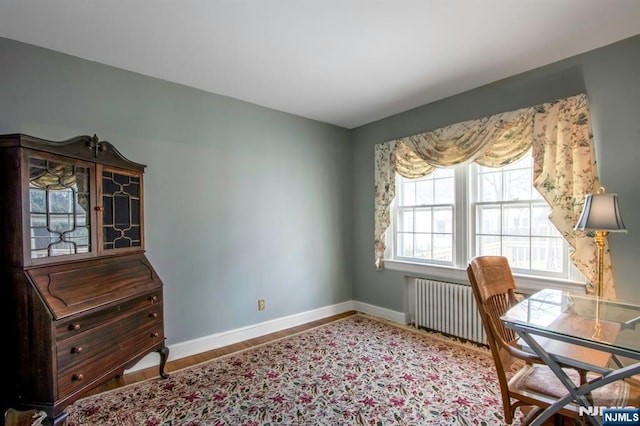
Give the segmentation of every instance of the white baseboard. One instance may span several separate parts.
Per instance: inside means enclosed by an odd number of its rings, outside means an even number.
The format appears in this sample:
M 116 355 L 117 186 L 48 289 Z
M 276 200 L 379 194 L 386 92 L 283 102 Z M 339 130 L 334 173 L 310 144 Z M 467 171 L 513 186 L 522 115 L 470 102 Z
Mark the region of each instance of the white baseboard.
M 391 310 L 373 305 L 367 304 L 363 302 L 356 301 L 352 301 L 354 310 L 374 316 L 386 319 L 390 321 L 402 324 L 407 324 L 408 322 L 407 318 L 409 313 L 400 312 Z
M 205 352 L 229 345 L 265 335 L 310 322 L 353 310 L 369 313 L 363 309 L 354 308 L 356 302 L 352 301 L 337 304 L 276 319 L 255 324 L 249 326 L 227 331 L 180 343 L 169 346 L 169 361 L 175 360 Z M 151 352 L 131 368 L 126 370 L 124 374 L 159 365 L 159 354 Z M 382 308 L 376 309 L 387 311 Z M 382 316 L 377 314 L 371 313 L 375 315 Z

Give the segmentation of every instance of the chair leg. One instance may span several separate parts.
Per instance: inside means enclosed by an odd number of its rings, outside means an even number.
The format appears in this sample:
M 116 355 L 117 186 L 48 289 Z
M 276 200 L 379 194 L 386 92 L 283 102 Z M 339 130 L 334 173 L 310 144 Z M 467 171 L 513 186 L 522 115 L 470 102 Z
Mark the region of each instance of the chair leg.
M 583 384 L 587 383 L 587 371 L 580 369 L 578 371 L 580 379 L 580 385 L 585 385 Z
M 525 417 L 520 424 L 524 425 L 528 425 L 532 423 L 545 409 L 541 407 L 534 407 Z M 565 416 L 558 414 L 554 414 L 552 418 L 553 426 L 565 426 Z
M 532 408 L 530 412 L 522 419 L 521 424 L 523 426 L 527 426 L 535 420 L 544 410 L 544 408 L 536 406 Z

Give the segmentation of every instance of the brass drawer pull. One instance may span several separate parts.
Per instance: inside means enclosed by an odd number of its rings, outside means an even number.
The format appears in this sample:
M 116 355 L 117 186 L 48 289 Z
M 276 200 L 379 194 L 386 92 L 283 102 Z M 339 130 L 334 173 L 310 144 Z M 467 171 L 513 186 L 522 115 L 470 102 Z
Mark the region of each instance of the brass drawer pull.
M 149 301 L 153 304 L 153 303 L 157 302 L 158 298 L 155 294 L 154 296 L 149 297 Z
M 81 327 L 81 325 L 79 324 L 70 324 L 68 327 L 69 330 L 79 330 Z
M 77 347 L 72 347 L 71 352 L 72 353 L 74 353 L 78 354 L 82 352 L 83 352 L 83 347 L 79 346 Z
M 151 318 L 158 318 L 158 313 L 156 312 L 149 312 L 148 316 Z
M 159 333 L 158 332 L 154 332 L 150 334 L 150 337 L 155 338 L 159 336 Z
M 82 381 L 84 378 L 83 373 L 73 374 L 72 379 L 74 381 Z

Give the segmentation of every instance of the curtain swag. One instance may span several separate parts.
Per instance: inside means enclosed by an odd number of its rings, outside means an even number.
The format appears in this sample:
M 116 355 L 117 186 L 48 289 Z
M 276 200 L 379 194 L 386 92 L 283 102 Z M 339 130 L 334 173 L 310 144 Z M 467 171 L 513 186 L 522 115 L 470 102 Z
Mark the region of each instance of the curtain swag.
M 431 131 L 375 145 L 375 263 L 378 270 L 384 269 L 385 234 L 390 224 L 390 206 L 395 196 L 395 173 L 407 178 L 417 178 L 430 174 L 437 168 L 472 162 L 489 167 L 500 167 L 518 160 L 531 149 L 534 163 L 534 186 L 551 207 L 550 219 L 572 248 L 571 260 L 592 284 L 587 291 L 592 292 L 597 281 L 597 248 L 591 234 L 572 230 L 580 215 L 586 194 L 594 193 L 599 186 L 595 163 L 588 99 L 584 93 L 576 96 L 479 119 L 454 124 Z M 616 298 L 608 244 L 605 248 L 604 271 L 605 297 Z

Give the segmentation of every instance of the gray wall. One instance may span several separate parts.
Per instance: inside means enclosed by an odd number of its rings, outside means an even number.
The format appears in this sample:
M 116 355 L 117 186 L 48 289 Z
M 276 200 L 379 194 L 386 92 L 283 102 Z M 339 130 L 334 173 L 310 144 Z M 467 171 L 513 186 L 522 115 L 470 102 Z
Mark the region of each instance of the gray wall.
M 640 282 L 637 278 L 640 255 L 640 218 L 637 213 L 640 209 L 640 35 L 623 41 L 427 105 L 363 126 L 353 130 L 354 168 L 352 172 L 354 183 L 354 240 L 355 270 L 354 299 L 398 311 L 404 311 L 404 274 L 392 271 L 376 271 L 373 264 L 374 144 L 433 129 L 446 125 L 532 105 L 585 92 L 590 98 L 596 155 L 601 182 L 609 192 L 618 192 L 622 217 L 630 233 L 611 235 L 609 239 L 619 297 L 640 301 Z
M 51 139 L 64 139 L 80 134 L 97 133 L 100 138 L 112 141 L 129 159 L 147 164 L 146 183 L 146 224 L 147 254 L 165 283 L 167 343 L 171 344 L 353 299 L 396 311 L 404 311 L 404 276 L 400 273 L 373 269 L 373 152 L 377 143 L 467 120 L 586 92 L 590 98 L 598 165 L 603 185 L 620 195 L 621 210 L 630 234 L 610 236 L 619 296 L 640 301 L 639 284 L 633 279 L 640 248 L 640 219 L 635 212 L 640 208 L 640 76 L 640 35 L 621 42 L 357 128 L 350 131 L 1 38 L 0 40 L 0 133 L 21 132 Z M 266 298 L 267 311 L 256 312 L 257 298 Z
M 165 285 L 165 314 L 168 345 L 346 301 L 352 300 L 351 213 L 351 149 L 347 130 L 80 59 L 17 42 L 0 38 L 0 133 L 24 133 L 57 141 L 82 134 L 97 134 L 101 139 L 111 141 L 127 158 L 147 165 L 145 184 L 146 242 L 147 254 Z M 266 311 L 257 312 L 258 298 L 266 299 Z

